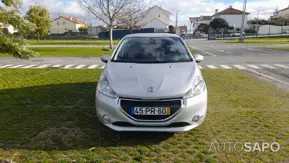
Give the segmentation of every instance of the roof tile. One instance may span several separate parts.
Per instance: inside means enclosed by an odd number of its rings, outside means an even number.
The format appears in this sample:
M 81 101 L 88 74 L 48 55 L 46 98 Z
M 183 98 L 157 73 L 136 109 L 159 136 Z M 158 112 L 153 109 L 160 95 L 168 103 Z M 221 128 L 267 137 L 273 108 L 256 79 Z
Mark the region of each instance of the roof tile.
M 243 11 L 229 7 L 229 8 L 226 9 L 215 14 L 215 15 L 226 14 L 243 14 Z M 249 14 L 247 11 L 246 14 Z

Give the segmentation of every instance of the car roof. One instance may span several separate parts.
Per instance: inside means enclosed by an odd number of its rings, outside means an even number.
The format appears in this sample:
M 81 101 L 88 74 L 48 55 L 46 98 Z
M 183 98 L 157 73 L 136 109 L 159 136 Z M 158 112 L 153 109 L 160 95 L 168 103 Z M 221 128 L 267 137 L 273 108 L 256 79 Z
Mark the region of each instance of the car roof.
M 136 34 L 130 34 L 125 36 L 125 38 L 138 37 L 179 37 L 179 36 L 175 34 L 165 33 L 138 33 Z

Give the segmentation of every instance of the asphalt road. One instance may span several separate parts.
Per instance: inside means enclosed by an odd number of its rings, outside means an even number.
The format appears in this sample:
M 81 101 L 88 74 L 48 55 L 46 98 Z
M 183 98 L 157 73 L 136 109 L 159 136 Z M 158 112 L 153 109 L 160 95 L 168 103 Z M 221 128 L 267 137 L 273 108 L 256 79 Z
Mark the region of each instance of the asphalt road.
M 227 44 L 220 41 L 196 40 L 185 41 L 189 44 L 188 45 L 198 50 L 201 54 L 205 56 L 205 60 L 200 64 L 200 68 L 207 69 L 233 69 L 231 68 L 239 69 L 263 79 L 277 84 L 280 88 L 289 89 L 289 52 L 274 50 L 270 50 L 259 48 L 257 47 L 265 45 L 233 44 Z M 8 57 L 0 57 L 0 68 L 53 68 L 76 69 L 85 69 L 104 68 L 104 63 L 101 62 L 99 58 L 95 57 L 40 57 L 29 60 L 21 60 Z M 289 46 L 289 45 L 279 45 L 282 46 Z M 272 46 L 278 46 L 277 44 Z
M 225 67 L 224 65 L 237 68 L 250 74 L 257 76 L 257 77 L 275 84 L 279 87 L 283 89 L 289 90 L 289 52 L 274 50 L 263 49 L 257 46 L 265 46 L 263 45 L 237 44 L 227 44 L 220 41 L 196 40 L 188 41 L 189 45 L 198 50 L 201 54 L 205 56 L 205 60 L 199 65 L 203 66 L 203 65 L 211 67 L 211 65 L 222 65 L 221 68 Z M 289 46 L 289 45 L 265 45 L 268 46 Z

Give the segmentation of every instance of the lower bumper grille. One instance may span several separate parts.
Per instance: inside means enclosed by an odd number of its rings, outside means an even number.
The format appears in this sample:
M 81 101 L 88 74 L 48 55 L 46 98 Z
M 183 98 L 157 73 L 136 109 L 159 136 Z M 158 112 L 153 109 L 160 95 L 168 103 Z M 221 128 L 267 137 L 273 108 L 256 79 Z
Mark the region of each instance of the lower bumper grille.
M 165 126 L 148 126 L 153 128 L 154 127 L 184 127 L 190 125 L 189 123 L 185 122 L 175 122 L 177 123 L 173 123 L 169 125 Z M 138 126 L 131 124 L 127 122 L 114 122 L 113 125 L 123 127 L 149 127 L 147 126 Z
M 132 117 L 137 120 L 148 120 L 152 121 L 163 120 L 167 119 L 172 116 L 180 109 L 182 105 L 182 101 L 181 99 L 171 100 L 164 100 L 154 101 L 136 100 L 130 100 L 122 99 L 120 102 L 122 108 L 126 113 Z M 132 107 L 170 107 L 170 115 L 132 115 L 131 112 Z

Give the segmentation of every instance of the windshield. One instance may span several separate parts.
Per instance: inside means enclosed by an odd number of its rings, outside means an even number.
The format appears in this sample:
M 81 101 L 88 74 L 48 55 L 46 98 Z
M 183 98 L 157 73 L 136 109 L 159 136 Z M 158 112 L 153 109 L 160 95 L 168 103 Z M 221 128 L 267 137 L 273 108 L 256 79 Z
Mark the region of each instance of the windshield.
M 176 37 L 149 37 L 151 38 L 145 37 L 130 37 L 132 38 L 127 38 L 122 41 L 113 58 L 112 62 L 119 62 L 142 63 L 158 63 L 179 62 L 191 62 L 193 58 L 180 38 Z

